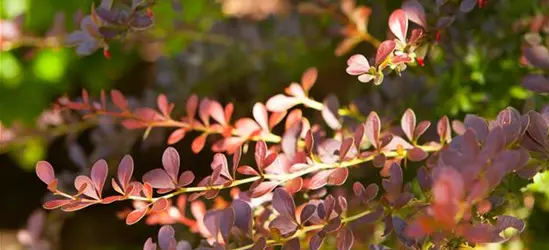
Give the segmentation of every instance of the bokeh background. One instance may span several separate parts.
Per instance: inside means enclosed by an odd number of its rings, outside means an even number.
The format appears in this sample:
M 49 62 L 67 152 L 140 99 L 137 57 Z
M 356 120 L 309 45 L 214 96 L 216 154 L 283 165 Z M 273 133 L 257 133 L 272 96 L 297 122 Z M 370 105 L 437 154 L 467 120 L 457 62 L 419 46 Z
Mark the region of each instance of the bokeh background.
M 0 246 L 2 250 L 23 249 L 17 238 L 17 231 L 26 227 L 29 216 L 41 206 L 46 189 L 34 173 L 34 163 L 45 158 L 68 178 L 88 168 L 91 162 L 105 157 L 114 166 L 125 153 L 135 157 L 137 176 L 159 165 L 168 130 L 155 129 L 145 141 L 141 139 L 142 131 L 128 131 L 108 120 L 81 120 L 77 115 L 52 111 L 52 103 L 63 94 L 76 98 L 84 87 L 96 98 L 102 89 L 119 89 L 137 105 L 154 106 L 156 94 L 165 93 L 176 105 L 176 113 L 180 112 L 187 97 L 194 93 L 235 104 L 235 117 L 250 116 L 252 104 L 281 92 L 290 82 L 299 80 L 303 71 L 310 67 L 318 67 L 319 80 L 310 94 L 319 100 L 333 92 L 343 104 L 353 103 L 364 114 L 374 110 L 386 116 L 398 118 L 407 107 L 413 108 L 420 119 L 435 120 L 444 115 L 461 120 L 466 113 L 474 113 L 492 119 L 503 107 L 512 106 L 520 110 L 547 104 L 547 98 L 535 95 L 520 86 L 521 79 L 530 69 L 521 64 L 523 44 L 533 39 L 546 39 L 549 26 L 533 33 L 531 29 L 532 19 L 549 13 L 549 5 L 547 0 L 489 0 L 487 7 L 456 16 L 456 20 L 442 36 L 441 43 L 431 49 L 425 66 L 410 68 L 399 77 L 391 73 L 380 86 L 359 83 L 356 78 L 345 73 L 346 59 L 355 52 L 371 56 L 376 49 L 365 41 L 343 55 L 335 55 L 336 48 L 343 38 L 340 34 L 343 26 L 336 17 L 316 7 L 319 3 L 338 6 L 339 0 L 220 0 L 216 1 L 188 0 L 161 0 L 153 9 L 156 23 L 152 29 L 111 45 L 111 59 L 107 60 L 100 51 L 85 57 L 78 56 L 72 48 L 63 47 L 63 38 L 78 27 L 78 20 L 89 12 L 93 0 L 0 0 L 0 156 Z M 49 212 L 46 235 L 58 249 L 140 249 L 147 237 L 155 235 L 158 228 L 142 223 L 129 227 L 115 214 L 129 204 L 120 204 L 108 206 L 95 206 L 73 213 Z M 513 213 L 527 220 L 527 229 L 520 237 L 503 246 L 493 244 L 490 249 L 549 249 L 549 175 L 537 175 L 535 182 L 519 192 L 524 192 L 511 207 Z M 372 8 L 368 23 L 369 33 L 381 40 L 387 38 L 387 20 L 389 13 L 401 5 L 401 1 L 363 0 L 356 3 Z M 188 169 L 207 175 L 212 153 L 208 149 L 196 155 L 190 151 L 191 135 L 176 145 Z M 184 231 L 184 238 L 195 243 L 193 234 Z M 434 1 L 420 1 L 429 10 Z M 304 113 L 318 119 L 318 113 Z M 450 4 L 458 5 L 460 1 L 449 0 Z

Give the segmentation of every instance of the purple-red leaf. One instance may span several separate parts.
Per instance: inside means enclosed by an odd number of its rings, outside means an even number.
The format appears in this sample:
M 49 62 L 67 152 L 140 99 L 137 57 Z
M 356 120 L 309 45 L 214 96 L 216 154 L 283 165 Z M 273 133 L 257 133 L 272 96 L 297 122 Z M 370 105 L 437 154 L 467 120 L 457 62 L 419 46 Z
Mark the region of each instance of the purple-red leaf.
M 148 211 L 147 207 L 139 209 L 135 210 L 134 210 L 128 214 L 125 221 L 127 225 L 132 225 L 136 223 L 142 219 Z
M 288 219 L 291 219 L 295 221 L 295 210 L 296 208 L 293 199 L 284 188 L 279 188 L 274 191 L 274 192 L 272 200 L 272 204 L 274 209 L 282 216 Z
M 339 230 L 336 239 L 336 245 L 338 250 L 350 250 L 352 247 L 354 240 L 354 236 L 352 230 L 348 227 L 344 227 L 343 229 Z
M 257 198 L 262 196 L 272 191 L 279 183 L 274 181 L 265 181 L 267 182 L 262 182 L 251 190 L 251 198 Z
M 174 181 L 174 180 L 170 178 L 170 177 L 165 170 L 159 168 L 151 170 L 143 175 L 143 181 L 149 183 L 153 188 L 162 189 L 171 189 L 175 188 Z
M 55 173 L 51 164 L 45 161 L 39 161 L 36 165 L 36 173 L 40 180 L 44 182 L 44 183 L 48 185 L 54 181 L 55 181 Z
M 181 128 L 172 132 L 169 136 L 167 142 L 168 145 L 172 145 L 178 142 L 183 139 L 186 133 L 186 129 L 185 128 Z
M 316 206 L 312 204 L 306 204 L 301 211 L 300 217 L 300 221 L 301 225 L 305 224 L 314 214 L 316 210 Z
M 131 178 L 132 174 L 133 174 L 134 164 L 132 157 L 126 154 L 120 162 L 118 168 L 118 179 L 123 190 L 126 190 Z
M 425 13 L 423 6 L 416 0 L 408 0 L 404 2 L 402 6 L 402 10 L 406 13 L 407 18 L 411 21 L 419 25 L 424 28 L 427 28 Z
M 396 46 L 396 43 L 392 40 L 387 40 L 383 42 L 382 42 L 379 47 L 375 58 L 375 62 L 376 66 L 379 66 L 394 50 Z
M 372 145 L 376 148 L 380 147 L 379 143 L 380 129 L 381 125 L 379 116 L 375 112 L 371 112 L 367 118 L 365 125 L 365 132 L 366 136 Z
M 343 141 L 340 146 L 339 153 L 339 160 L 342 161 L 344 160 L 349 150 L 350 150 L 354 143 L 354 138 L 351 137 L 344 140 Z
M 407 109 L 403 115 L 401 121 L 401 127 L 408 139 L 412 142 L 415 140 L 414 134 L 416 126 L 416 117 L 414 111 L 411 109 Z
M 92 166 L 91 175 L 91 179 L 96 189 L 100 197 L 107 177 L 108 172 L 108 168 L 107 163 L 105 160 L 102 159 L 98 161 Z
M 331 174 L 328 178 L 328 184 L 338 186 L 344 184 L 348 176 L 349 172 L 348 168 L 336 168 Z
M 193 173 L 190 171 L 184 171 L 179 177 L 177 185 L 177 187 L 184 187 L 189 185 L 193 182 L 195 177 Z
M 312 88 L 316 81 L 318 76 L 318 72 L 316 68 L 312 67 L 313 68 L 308 68 L 303 74 L 301 80 L 301 84 L 305 92 L 307 92 Z

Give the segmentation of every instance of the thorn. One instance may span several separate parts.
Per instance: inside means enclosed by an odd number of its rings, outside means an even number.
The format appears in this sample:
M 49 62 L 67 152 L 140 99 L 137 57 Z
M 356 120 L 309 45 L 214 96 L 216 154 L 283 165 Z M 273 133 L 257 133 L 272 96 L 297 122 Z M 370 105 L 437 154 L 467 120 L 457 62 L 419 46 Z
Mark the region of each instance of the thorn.
M 149 18 L 153 18 L 153 13 L 151 9 L 152 8 L 147 8 L 147 15 Z
M 441 38 L 441 32 L 440 31 L 436 31 L 435 35 L 435 39 L 437 43 L 440 42 Z

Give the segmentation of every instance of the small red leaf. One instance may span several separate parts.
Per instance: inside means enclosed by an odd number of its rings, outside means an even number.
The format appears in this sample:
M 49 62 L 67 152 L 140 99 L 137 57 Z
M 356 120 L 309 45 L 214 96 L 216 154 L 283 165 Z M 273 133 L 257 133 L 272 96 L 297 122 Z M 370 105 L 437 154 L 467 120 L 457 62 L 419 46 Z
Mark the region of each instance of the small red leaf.
M 351 136 L 351 138 L 344 139 L 340 146 L 339 153 L 339 160 L 342 161 L 344 160 L 348 152 L 353 145 L 354 144 L 354 140 Z
M 193 124 L 193 121 L 196 114 L 196 110 L 198 106 L 198 96 L 194 94 L 188 98 L 186 105 L 186 108 L 187 116 L 191 125 Z
M 151 212 L 159 212 L 165 210 L 168 206 L 168 200 L 164 198 L 160 198 L 153 203 L 151 208 Z
M 244 175 L 252 175 L 256 176 L 260 174 L 254 169 L 250 166 L 244 165 L 246 166 L 242 166 L 238 167 L 237 172 Z
M 171 109 L 174 107 L 171 107 L 165 94 L 159 94 L 157 98 L 157 104 L 158 108 L 165 117 L 169 117 L 171 112 Z
M 172 145 L 178 142 L 183 139 L 186 133 L 186 129 L 185 128 L 181 128 L 172 132 L 168 138 L 167 143 L 168 145 Z
M 269 118 L 269 123 L 268 121 L 269 127 L 269 129 L 271 129 L 275 126 L 281 122 L 286 115 L 288 113 L 285 111 L 281 111 L 283 112 L 273 112 Z
M 94 164 L 91 171 L 91 179 L 100 197 L 102 192 L 107 176 L 108 172 L 108 168 L 107 163 L 105 160 L 101 159 Z
M 375 112 L 371 112 L 369 115 L 365 124 L 365 132 L 366 136 L 370 142 L 375 148 L 379 148 L 380 144 L 379 139 L 380 133 L 380 129 L 381 125 L 379 116 Z
M 425 159 L 428 157 L 428 153 L 421 149 L 422 148 L 415 147 L 414 148 L 408 151 L 407 152 L 407 158 L 411 161 L 417 162 Z
M 52 200 L 45 202 L 43 206 L 45 209 L 49 209 L 49 210 L 58 208 L 68 204 L 72 202 L 72 200 Z
M 383 42 L 382 42 L 379 47 L 375 58 L 375 62 L 376 66 L 379 66 L 394 50 L 396 46 L 396 43 L 392 40 L 387 40 Z
M 193 152 L 195 153 L 199 153 L 203 149 L 208 135 L 207 133 L 203 133 L 198 137 L 195 138 L 192 143 L 191 147 Z
M 332 173 L 328 178 L 328 184 L 338 186 L 344 184 L 348 176 L 349 172 L 348 168 L 337 168 L 337 169 L 332 172 Z
M 49 185 L 51 183 L 56 180 L 55 179 L 55 173 L 51 164 L 45 161 L 39 161 L 36 165 L 36 173 L 40 180 Z
M 117 107 L 123 111 L 127 110 L 128 106 L 128 105 L 127 101 L 125 97 L 120 91 L 116 90 L 112 89 L 114 90 L 111 90 L 111 97 L 113 102 Z
M 316 81 L 318 76 L 318 72 L 316 68 L 312 67 L 313 68 L 308 68 L 303 74 L 301 80 L 301 84 L 306 93 L 307 92 L 312 88 Z
M 132 225 L 136 223 L 143 218 L 148 211 L 148 207 L 147 207 L 139 209 L 135 210 L 134 210 L 128 214 L 125 221 L 127 225 Z
M 274 181 L 267 181 L 261 183 L 251 190 L 251 198 L 257 198 L 262 196 L 272 191 L 279 183 Z
M 148 183 L 146 182 L 143 184 L 142 191 L 146 198 L 151 199 L 152 199 L 153 194 L 153 190 L 152 186 Z
M 298 192 L 302 189 L 303 185 L 303 180 L 301 177 L 297 177 L 290 180 L 285 183 L 285 188 L 289 194 L 290 193 L 292 195 Z
M 118 195 L 114 196 L 111 196 L 103 198 L 101 201 L 102 204 L 109 204 L 114 202 L 120 200 L 124 199 L 124 196 Z
M 164 152 L 162 158 L 162 164 L 168 175 L 173 181 L 176 181 L 178 176 L 180 164 L 180 158 L 179 154 L 176 149 L 172 147 L 168 147 Z
M 118 169 L 118 179 L 120 183 L 123 190 L 126 190 L 130 181 L 131 177 L 133 173 L 134 163 L 132 157 L 128 155 L 125 155 L 119 164 Z

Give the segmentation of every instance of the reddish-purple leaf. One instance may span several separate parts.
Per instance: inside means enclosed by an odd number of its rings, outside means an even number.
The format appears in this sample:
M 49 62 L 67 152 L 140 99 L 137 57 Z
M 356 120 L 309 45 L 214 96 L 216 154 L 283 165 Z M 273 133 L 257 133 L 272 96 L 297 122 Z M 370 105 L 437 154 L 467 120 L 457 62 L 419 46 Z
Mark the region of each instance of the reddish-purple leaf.
M 152 204 L 151 211 L 154 212 L 159 212 L 165 210 L 168 206 L 168 200 L 164 198 L 161 198 L 157 200 Z
M 151 199 L 153 195 L 153 189 L 150 183 L 146 182 L 144 182 L 144 184 L 142 186 L 142 190 L 141 190 L 145 196 L 147 198 Z
M 288 193 L 284 188 L 279 188 L 274 191 L 274 192 L 272 200 L 272 204 L 274 209 L 282 216 L 288 219 L 291 219 L 295 221 L 295 216 L 296 218 L 295 211 L 296 207 L 292 197 Z
M 309 242 L 309 244 L 310 250 L 319 250 L 322 245 L 323 241 L 325 237 L 325 233 L 321 231 L 312 236 Z
M 423 135 L 429 127 L 430 127 L 431 123 L 430 121 L 422 121 L 421 120 L 415 129 L 414 136 L 415 139 L 417 139 Z
M 135 210 L 134 210 L 128 214 L 125 221 L 127 225 L 132 225 L 136 223 L 144 217 L 148 211 L 147 207 L 139 209 Z
M 421 189 L 425 192 L 431 189 L 432 183 L 432 181 L 430 175 L 425 167 L 420 167 L 417 172 L 417 179 Z
M 283 244 L 282 250 L 300 250 L 300 243 L 299 238 L 294 238 Z
M 211 164 L 211 168 L 215 171 L 216 168 L 220 168 L 221 173 L 220 171 L 221 176 L 222 176 L 230 180 L 232 180 L 232 176 L 230 172 L 228 167 L 228 163 L 227 159 L 225 155 L 220 153 L 216 153 Z
M 262 169 L 267 166 L 264 166 L 263 163 L 267 153 L 267 147 L 266 143 L 262 140 L 256 142 L 255 151 L 254 153 L 255 161 L 259 169 Z
M 191 147 L 193 152 L 195 153 L 199 153 L 204 147 L 208 133 L 204 133 L 197 137 L 195 138 L 192 143 Z
M 210 110 L 209 105 L 210 107 L 210 101 L 208 98 L 204 98 L 200 103 L 198 107 L 198 114 L 200 118 L 200 120 L 205 124 L 203 125 L 209 126 L 210 114 Z
M 186 133 L 186 129 L 185 128 L 181 128 L 172 132 L 169 136 L 167 140 L 167 144 L 170 145 L 172 145 L 178 142 L 183 139 Z
M 375 62 L 376 66 L 379 66 L 394 50 L 396 46 L 396 43 L 392 40 L 387 40 L 383 42 L 382 42 L 379 47 L 375 58 Z
M 72 200 L 71 200 L 65 199 L 67 200 L 51 200 L 44 203 L 43 206 L 45 209 L 49 209 L 50 210 L 58 208 L 66 205 L 72 202 Z
M 379 117 L 376 112 L 371 112 L 367 118 L 365 125 L 365 132 L 366 136 L 372 145 L 376 148 L 380 147 L 379 143 L 380 129 L 381 125 Z
M 261 165 L 265 167 L 263 168 L 266 168 L 272 165 L 275 160 L 277 159 L 278 155 L 277 153 L 271 153 L 265 157 Z
M 92 166 L 91 175 L 91 179 L 100 197 L 107 177 L 108 172 L 108 168 L 107 163 L 105 160 L 102 159 L 98 161 Z
M 170 178 L 170 177 L 166 172 L 165 170 L 159 168 L 151 170 L 143 175 L 143 182 L 146 182 L 150 184 L 152 188 L 163 189 L 171 189 L 175 188 L 174 180 Z
M 316 81 L 318 76 L 318 72 L 316 68 L 312 67 L 313 68 L 308 68 L 303 74 L 301 80 L 301 84 L 306 93 L 307 92 L 312 88 Z
M 99 199 L 99 197 L 94 187 L 93 181 L 88 177 L 83 175 L 80 175 L 75 178 L 74 185 L 77 190 L 80 190 L 83 185 L 87 185 L 84 189 L 83 194 L 91 198 L 95 199 Z
M 39 177 L 41 181 L 48 185 L 54 181 L 55 181 L 55 173 L 50 163 L 45 161 L 39 161 L 36 165 L 36 173 L 38 177 Z
M 314 214 L 316 210 L 316 206 L 312 204 L 306 204 L 301 211 L 300 217 L 300 221 L 301 225 L 304 225 Z
M 339 160 L 342 161 L 344 160 L 349 150 L 350 150 L 354 143 L 354 139 L 352 137 L 344 140 L 343 141 L 340 146 L 339 153 Z
M 332 174 L 333 170 L 322 170 L 324 171 L 319 171 L 319 172 L 313 175 L 309 182 L 308 187 L 309 189 L 313 190 L 318 189 L 326 185 L 331 174 Z
M 384 154 L 382 153 L 375 156 L 372 162 L 373 166 L 377 168 L 381 168 L 384 167 L 386 160 L 386 158 Z
M 403 115 L 401 121 L 401 127 L 408 139 L 412 142 L 415 140 L 414 134 L 416 126 L 416 117 L 414 111 L 411 109 L 407 109 Z
M 124 196 L 118 195 L 114 195 L 116 196 L 111 196 L 103 198 L 101 201 L 102 204 L 109 204 L 114 202 L 117 201 L 124 199 Z
M 482 143 L 488 134 L 489 131 L 487 122 L 482 118 L 475 115 L 469 114 L 465 116 L 464 123 L 465 129 L 470 128 L 475 132 L 476 136 L 477 139 Z
M 441 142 L 448 142 L 451 138 L 451 131 L 450 124 L 449 120 L 447 116 L 443 116 L 439 121 L 437 125 L 437 132 L 439 136 Z
M 252 248 L 252 250 L 263 250 L 265 249 L 267 245 L 266 240 L 264 237 L 260 237 L 254 244 Z
M 402 6 L 402 10 L 406 13 L 407 18 L 411 21 L 419 25 L 425 29 L 427 28 L 427 24 L 426 20 L 425 13 L 423 6 L 416 0 L 408 0 L 404 2 Z
M 340 217 L 336 217 L 332 219 L 324 226 L 323 231 L 327 233 L 329 233 L 337 231 L 341 226 L 341 221 Z
M 274 181 L 265 181 L 267 182 L 262 182 L 251 190 L 251 198 L 257 198 L 262 196 L 272 191 L 279 183 Z
M 349 227 L 345 227 L 340 230 L 339 230 L 336 238 L 336 242 L 337 250 L 350 250 L 352 247 L 354 240 L 354 236 L 352 231 Z
M 252 224 L 253 220 L 252 215 L 252 209 L 250 205 L 245 201 L 239 199 L 232 201 L 232 207 L 234 211 L 235 217 L 235 227 L 236 227 L 242 231 L 245 235 L 250 236 L 251 236 L 252 231 Z
M 258 102 L 254 104 L 253 109 L 253 116 L 255 120 L 265 132 L 270 130 L 269 126 L 268 117 L 268 113 L 266 108 L 264 104 Z
M 411 161 L 416 162 L 421 161 L 427 158 L 428 157 L 428 153 L 421 149 L 422 148 L 415 147 L 412 149 L 407 151 L 407 158 Z
M 362 140 L 364 136 L 364 126 L 361 122 L 361 124 L 359 124 L 354 132 L 353 139 L 354 139 L 354 143 L 357 149 L 360 149 L 361 143 L 362 145 Z
M 272 97 L 266 102 L 266 106 L 269 111 L 274 112 L 281 112 L 286 111 L 301 102 L 298 98 L 293 97 L 289 97 L 282 94 L 279 94 Z
M 193 124 L 193 120 L 196 114 L 196 110 L 198 106 L 198 96 L 194 94 L 193 93 L 188 99 L 186 103 L 186 110 L 190 125 L 191 124 Z
M 260 174 L 254 169 L 251 166 L 245 165 L 246 166 L 242 166 L 238 167 L 237 172 L 244 175 L 252 175 L 256 176 Z
M 286 189 L 288 193 L 292 194 L 292 195 L 298 192 L 302 189 L 303 185 L 303 178 L 299 177 L 297 177 L 290 180 L 285 183 L 285 189 Z
M 164 116 L 169 117 L 171 112 L 171 110 L 173 107 L 172 105 L 170 108 L 169 102 L 165 94 L 159 94 L 157 98 L 157 104 L 158 108 Z
M 133 174 L 134 164 L 132 157 L 129 155 L 125 155 L 121 161 L 120 162 L 118 168 L 118 179 L 123 190 L 126 190 L 130 181 L 132 174 Z
M 195 177 L 193 173 L 190 171 L 184 171 L 179 177 L 177 185 L 177 187 L 184 187 L 189 185 L 193 182 Z
M 213 100 L 209 100 L 208 111 L 209 116 L 210 116 L 221 125 L 226 125 L 228 121 L 227 120 L 225 114 L 225 110 L 224 110 L 222 105 L 217 101 Z
M 95 203 L 89 202 L 82 202 L 74 201 L 70 203 L 62 207 L 61 206 L 61 210 L 67 212 L 71 212 L 79 210 L 87 207 L 94 204 Z
M 533 74 L 529 74 L 522 78 L 522 86 L 527 89 L 528 89 L 537 93 L 548 93 L 549 91 L 549 80 L 545 77 L 543 75 Z
M 125 97 L 120 91 L 116 90 L 112 89 L 114 90 L 111 90 L 111 97 L 114 104 L 120 109 L 124 111 L 125 110 L 127 110 L 128 106 L 128 105 L 127 101 Z
M 348 168 L 336 168 L 328 178 L 328 184 L 338 186 L 344 184 L 347 179 L 349 172 Z

